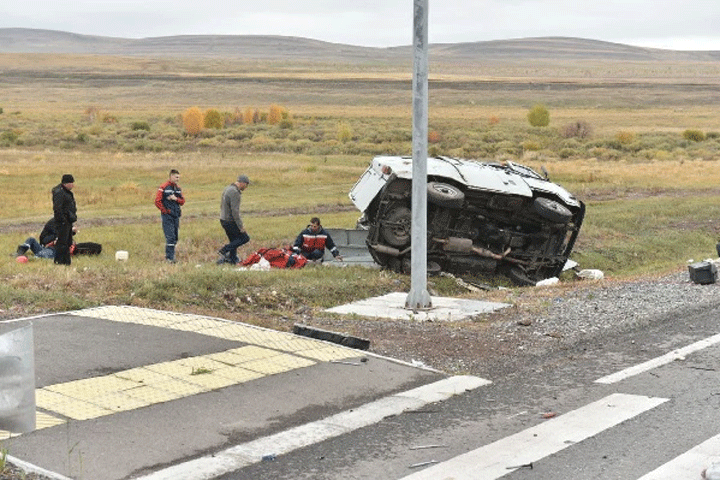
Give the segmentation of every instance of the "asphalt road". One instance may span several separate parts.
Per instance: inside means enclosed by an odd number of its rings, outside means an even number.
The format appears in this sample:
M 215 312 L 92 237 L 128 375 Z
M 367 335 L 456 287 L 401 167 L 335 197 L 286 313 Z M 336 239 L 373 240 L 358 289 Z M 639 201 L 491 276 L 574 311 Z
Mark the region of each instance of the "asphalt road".
M 221 479 L 394 479 L 415 480 L 426 479 L 583 480 L 596 479 L 631 480 L 698 480 L 703 469 L 720 459 L 720 375 L 720 340 L 717 309 L 698 309 L 686 315 L 659 320 L 645 327 L 581 344 L 523 366 L 514 373 L 450 399 L 400 414 L 344 435 L 223 475 Z

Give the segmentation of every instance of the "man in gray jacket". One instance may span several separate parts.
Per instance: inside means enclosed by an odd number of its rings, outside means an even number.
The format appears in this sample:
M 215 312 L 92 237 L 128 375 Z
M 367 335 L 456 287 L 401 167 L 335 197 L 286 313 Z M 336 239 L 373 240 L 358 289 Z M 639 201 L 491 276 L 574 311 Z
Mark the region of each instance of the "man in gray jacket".
M 229 243 L 223 246 L 218 252 L 222 257 L 216 263 L 221 264 L 227 263 L 236 264 L 240 261 L 237 255 L 237 249 L 249 241 L 251 237 L 246 233 L 240 213 L 240 208 L 242 193 L 250 183 L 249 178 L 245 175 L 240 175 L 234 183 L 226 187 L 222 193 L 220 209 L 220 222 L 228 238 Z

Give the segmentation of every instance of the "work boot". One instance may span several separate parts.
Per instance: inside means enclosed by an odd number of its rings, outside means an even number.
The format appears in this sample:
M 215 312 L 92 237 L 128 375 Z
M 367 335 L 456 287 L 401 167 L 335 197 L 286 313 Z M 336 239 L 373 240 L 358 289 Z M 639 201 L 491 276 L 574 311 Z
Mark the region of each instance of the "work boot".
M 25 255 L 25 253 L 29 250 L 29 246 L 25 244 L 22 244 L 18 246 L 15 255 L 17 257 Z

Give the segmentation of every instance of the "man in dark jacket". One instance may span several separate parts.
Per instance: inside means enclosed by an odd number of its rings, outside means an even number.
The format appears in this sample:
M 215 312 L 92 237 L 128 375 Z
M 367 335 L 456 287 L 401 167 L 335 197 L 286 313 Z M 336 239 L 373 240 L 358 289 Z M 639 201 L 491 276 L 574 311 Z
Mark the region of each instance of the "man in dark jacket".
M 76 204 L 72 190 L 74 187 L 74 177 L 70 174 L 64 174 L 59 185 L 52 189 L 52 194 L 54 217 L 58 235 L 54 260 L 54 264 L 71 265 L 71 259 L 70 248 L 72 244 L 73 229 L 73 225 L 77 220 Z
M 181 189 L 179 185 L 180 175 L 178 170 L 172 169 L 169 174 L 169 179 L 158 188 L 154 204 L 160 211 L 163 231 L 166 239 L 165 254 L 166 262 L 175 263 L 175 249 L 179 236 L 179 227 L 181 212 L 181 207 L 185 202 Z
M 317 261 L 318 260 L 322 261 L 326 247 L 337 261 L 342 261 L 343 259 L 329 233 L 322 228 L 319 217 L 313 217 L 306 229 L 301 232 L 296 239 L 293 246 L 293 251 L 302 255 L 309 260 Z

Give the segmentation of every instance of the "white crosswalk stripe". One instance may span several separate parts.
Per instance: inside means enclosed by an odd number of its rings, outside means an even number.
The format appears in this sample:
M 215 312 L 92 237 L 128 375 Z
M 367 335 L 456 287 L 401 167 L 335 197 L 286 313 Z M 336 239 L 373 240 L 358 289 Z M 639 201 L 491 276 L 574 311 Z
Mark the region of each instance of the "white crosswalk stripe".
M 637 480 L 668 480 L 699 479 L 701 471 L 714 463 L 720 462 L 720 434 L 704 442 Z
M 615 383 L 633 376 L 659 367 L 677 360 L 681 360 L 690 354 L 720 343 L 720 334 L 718 334 L 673 351 L 661 356 L 606 376 L 599 379 L 595 380 L 596 383 L 607 384 Z
M 464 480 L 493 480 L 501 477 L 523 465 L 532 463 L 582 441 L 643 413 L 667 401 L 668 399 L 624 394 L 612 394 L 602 399 L 495 442 L 420 471 L 403 478 L 402 480 L 439 480 L 443 479 Z

